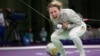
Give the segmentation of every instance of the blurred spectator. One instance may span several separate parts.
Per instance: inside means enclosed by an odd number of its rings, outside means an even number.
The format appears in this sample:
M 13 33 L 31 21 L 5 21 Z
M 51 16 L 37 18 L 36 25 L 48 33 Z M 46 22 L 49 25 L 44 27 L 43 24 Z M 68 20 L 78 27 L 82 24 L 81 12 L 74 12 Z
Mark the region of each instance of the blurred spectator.
M 100 33 L 100 29 L 99 27 L 99 31 Z
M 13 12 L 11 8 L 6 8 L 6 16 L 7 20 L 11 18 L 10 17 Z
M 29 33 L 27 32 L 26 32 L 23 39 L 24 45 L 26 46 L 31 44 L 30 41 Z
M 5 12 L 6 10 L 6 16 L 5 14 L 6 18 L 6 21 L 5 19 L 6 25 L 6 26 L 10 26 L 14 23 L 12 22 L 14 21 L 10 20 L 10 16 L 13 12 L 11 8 L 6 8 Z
M 99 40 L 100 38 L 100 27 L 99 29 Z
M 96 40 L 97 39 L 100 37 L 100 35 L 99 28 L 94 28 L 93 30 L 92 28 L 93 36 Z
M 6 41 L 5 30 L 5 23 L 4 16 L 2 8 L 0 8 L 0 40 L 1 46 L 5 46 L 6 45 Z
M 25 33 L 24 40 L 23 38 L 24 44 L 25 45 L 30 45 L 34 42 L 33 38 L 34 36 L 32 32 L 32 28 L 29 28 L 29 31 Z
M 40 32 L 40 34 L 41 42 L 46 43 L 47 39 L 46 40 L 47 36 L 47 32 L 44 27 L 43 27 Z
M 34 37 L 33 39 L 34 35 L 32 32 L 32 28 L 29 28 L 29 32 L 30 42 L 33 43 L 34 41 Z

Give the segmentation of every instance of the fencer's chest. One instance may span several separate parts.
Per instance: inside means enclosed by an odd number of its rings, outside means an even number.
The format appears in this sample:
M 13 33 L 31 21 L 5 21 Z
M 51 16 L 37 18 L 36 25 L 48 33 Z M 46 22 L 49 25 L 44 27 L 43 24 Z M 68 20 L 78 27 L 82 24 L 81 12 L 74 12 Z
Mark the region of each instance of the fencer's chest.
M 68 17 L 66 16 L 60 16 L 58 22 L 59 23 L 69 22 Z

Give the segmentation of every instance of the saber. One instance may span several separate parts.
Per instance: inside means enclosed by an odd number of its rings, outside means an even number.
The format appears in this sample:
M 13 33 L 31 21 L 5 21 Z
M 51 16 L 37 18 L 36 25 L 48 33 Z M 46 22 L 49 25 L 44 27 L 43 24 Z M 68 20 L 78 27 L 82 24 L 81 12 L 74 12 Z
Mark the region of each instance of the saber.
M 88 19 L 91 21 L 100 21 L 100 20 L 92 19 Z
M 94 19 L 86 19 L 88 18 L 82 20 L 87 21 L 100 21 L 100 20 Z

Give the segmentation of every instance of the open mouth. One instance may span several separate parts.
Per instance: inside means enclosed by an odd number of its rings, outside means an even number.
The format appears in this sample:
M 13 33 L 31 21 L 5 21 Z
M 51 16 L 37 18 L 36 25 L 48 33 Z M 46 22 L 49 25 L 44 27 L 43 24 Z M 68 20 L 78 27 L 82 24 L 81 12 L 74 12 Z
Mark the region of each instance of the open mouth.
M 52 18 L 57 18 L 57 16 L 56 16 Z

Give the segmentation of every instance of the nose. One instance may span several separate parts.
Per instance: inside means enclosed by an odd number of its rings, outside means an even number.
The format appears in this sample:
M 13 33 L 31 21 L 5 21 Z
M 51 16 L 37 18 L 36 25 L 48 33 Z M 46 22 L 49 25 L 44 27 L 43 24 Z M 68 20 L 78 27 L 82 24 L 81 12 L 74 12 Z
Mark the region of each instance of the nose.
M 55 15 L 54 11 L 52 14 L 53 15 Z

